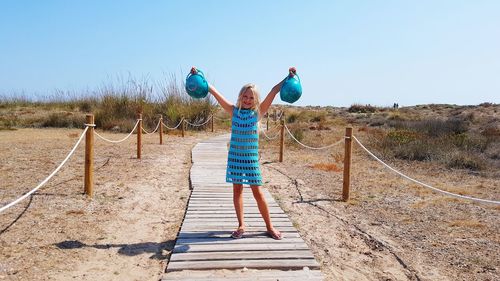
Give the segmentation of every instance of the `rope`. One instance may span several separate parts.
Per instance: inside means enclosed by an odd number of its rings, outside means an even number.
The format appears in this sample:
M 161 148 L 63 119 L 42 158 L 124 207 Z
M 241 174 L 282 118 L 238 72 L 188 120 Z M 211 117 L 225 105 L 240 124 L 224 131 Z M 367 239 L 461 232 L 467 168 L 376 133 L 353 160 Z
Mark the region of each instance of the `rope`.
M 213 115 L 211 116 L 217 120 L 224 121 L 228 121 L 231 119 L 229 118 L 226 119 L 222 118 L 218 118 L 217 116 Z
M 298 143 L 304 147 L 309 149 L 318 150 L 326 149 L 337 145 L 343 142 L 344 140 L 342 139 L 334 143 L 327 146 L 321 147 L 313 147 L 306 145 L 302 143 L 294 137 L 292 133 L 291 133 L 289 129 L 285 124 L 285 127 L 289 135 Z
M 184 120 L 184 118 L 182 118 L 180 122 L 174 127 L 173 128 L 169 127 L 164 123 L 162 121 L 163 126 L 168 129 L 171 130 L 177 129 L 182 123 Z
M 438 192 L 454 197 L 462 199 L 466 199 L 485 203 L 500 204 L 500 201 L 498 201 L 483 199 L 467 196 L 457 194 L 442 190 L 421 182 L 410 177 L 405 175 L 402 173 L 389 166 L 389 165 L 385 163 L 377 157 L 364 146 L 357 138 L 353 136 L 354 140 L 371 156 L 376 160 L 387 168 L 401 176 L 413 182 L 421 185 L 437 192 Z
M 183 121 L 190 125 L 193 126 L 202 126 L 206 124 L 211 120 L 212 116 L 210 116 L 204 123 L 198 124 L 194 124 L 189 122 L 189 121 L 185 120 Z
M 97 131 L 94 131 L 95 134 L 100 138 L 105 141 L 113 143 L 120 143 L 124 141 L 130 137 L 135 130 L 138 125 L 140 120 L 137 120 L 137 121 L 134 127 L 130 133 L 125 137 L 123 139 L 114 141 L 115 140 L 110 140 L 98 134 Z
M 89 127 L 90 126 L 86 126 L 79 139 L 72 149 L 66 157 L 56 169 L 45 179 L 36 187 L 27 193 L 20 197 L 14 201 L 0 208 L 0 213 L 9 208 L 13 206 L 27 197 L 38 190 L 41 187 L 58 172 L 67 161 L 72 155 L 82 140 Z
M 273 140 L 277 138 L 280 134 L 279 132 L 274 136 L 273 137 L 269 137 L 267 134 L 265 129 L 261 127 L 260 129 L 263 133 L 265 137 L 269 140 Z M 279 126 L 280 125 L 276 126 L 269 131 L 273 131 L 275 129 L 281 127 Z
M 277 120 L 280 120 L 282 118 L 284 111 L 281 111 L 279 117 L 277 117 Z
M 282 117 L 284 112 L 286 112 L 282 110 L 281 112 L 280 110 L 280 115 L 278 116 L 276 116 L 276 120 L 271 120 L 271 122 L 275 123 L 280 121 L 281 119 L 281 115 Z M 269 119 L 269 114 L 267 118 Z
M 149 133 L 150 132 L 147 132 L 143 127 L 142 129 L 147 135 L 154 134 L 158 129 L 160 125 L 160 120 L 159 120 L 157 125 L 155 129 L 153 129 L 155 130 Z

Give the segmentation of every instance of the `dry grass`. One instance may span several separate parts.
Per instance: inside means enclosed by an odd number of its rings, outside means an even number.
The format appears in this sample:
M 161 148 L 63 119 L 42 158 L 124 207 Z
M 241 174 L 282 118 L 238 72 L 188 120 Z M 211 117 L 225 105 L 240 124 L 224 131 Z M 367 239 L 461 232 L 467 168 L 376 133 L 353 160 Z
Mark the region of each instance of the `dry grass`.
M 340 172 L 344 170 L 333 163 L 318 163 L 312 165 L 312 168 L 325 171 L 336 172 Z
M 144 128 L 154 128 L 160 115 L 166 120 L 177 123 L 184 117 L 192 123 L 200 123 L 208 118 L 216 109 L 214 100 L 209 97 L 202 99 L 193 99 L 186 94 L 182 83 L 179 83 L 175 77 L 171 75 L 159 82 L 155 82 L 144 79 L 137 79 L 133 77 L 122 78 L 117 81 L 110 81 L 96 90 L 79 93 L 69 93 L 58 91 L 53 96 L 45 97 L 31 98 L 12 96 L 0 96 L 0 129 L 6 129 L 28 127 L 37 127 L 82 128 L 85 118 L 85 114 L 92 112 L 95 116 L 95 121 L 97 126 L 106 130 L 112 129 L 121 132 L 129 132 L 132 127 L 128 123 L 134 124 L 138 116 L 142 111 Z M 194 128 L 203 130 L 206 126 Z
M 449 228 L 450 227 L 456 227 L 475 228 L 484 228 L 485 226 L 484 224 L 476 220 L 455 220 L 448 223 Z

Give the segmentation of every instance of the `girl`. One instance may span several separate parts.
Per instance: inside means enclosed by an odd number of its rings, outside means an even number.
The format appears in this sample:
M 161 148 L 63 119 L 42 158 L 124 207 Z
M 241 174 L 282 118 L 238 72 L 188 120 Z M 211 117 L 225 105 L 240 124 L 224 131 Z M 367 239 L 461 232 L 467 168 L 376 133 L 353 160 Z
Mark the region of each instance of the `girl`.
M 237 229 L 231 233 L 231 237 L 237 239 L 242 238 L 245 231 L 244 215 L 243 208 L 243 184 L 250 185 L 252 192 L 257 204 L 260 213 L 266 225 L 268 235 L 274 239 L 281 240 L 283 236 L 280 232 L 273 227 L 270 217 L 268 206 L 261 189 L 262 183 L 261 173 L 258 161 L 258 121 L 268 110 L 274 98 L 280 90 L 283 80 L 273 87 L 262 103 L 260 103 L 259 92 L 254 84 L 247 84 L 243 86 L 239 93 L 237 102 L 235 106 L 224 98 L 212 85 L 209 85 L 209 91 L 216 99 L 225 111 L 230 114 L 232 122 L 231 138 L 227 164 L 226 181 L 233 184 L 233 201 L 239 225 Z

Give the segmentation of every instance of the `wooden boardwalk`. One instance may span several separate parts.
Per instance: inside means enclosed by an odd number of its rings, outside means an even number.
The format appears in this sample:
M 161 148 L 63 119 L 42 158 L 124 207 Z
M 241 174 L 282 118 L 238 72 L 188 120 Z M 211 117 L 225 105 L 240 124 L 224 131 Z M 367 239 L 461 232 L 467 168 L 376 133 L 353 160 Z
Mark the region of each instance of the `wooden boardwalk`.
M 232 200 L 232 185 L 225 182 L 225 175 L 229 135 L 222 135 L 197 144 L 192 151 L 192 166 L 190 176 L 192 191 L 185 217 L 168 265 L 162 280 L 323 280 L 318 263 L 288 218 L 265 188 L 264 191 L 274 226 L 284 234 L 284 239 L 277 241 L 264 235 L 266 229 L 250 190 L 245 187 L 244 194 L 244 204 L 246 231 L 243 239 L 232 239 L 229 234 L 238 226 Z

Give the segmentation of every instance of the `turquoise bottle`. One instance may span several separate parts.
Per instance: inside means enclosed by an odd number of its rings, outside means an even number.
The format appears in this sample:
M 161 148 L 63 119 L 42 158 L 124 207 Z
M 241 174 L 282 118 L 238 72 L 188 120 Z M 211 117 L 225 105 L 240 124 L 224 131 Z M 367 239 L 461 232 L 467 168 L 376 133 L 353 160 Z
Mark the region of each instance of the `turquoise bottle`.
M 186 78 L 185 88 L 187 93 L 192 97 L 198 99 L 206 97 L 208 93 L 208 84 L 202 71 L 198 69 L 195 68 L 197 67 L 192 67 L 190 72 Z
M 289 70 L 289 74 L 285 79 L 285 80 L 282 85 L 280 91 L 280 96 L 281 100 L 289 103 L 293 103 L 297 101 L 301 96 L 302 94 L 302 88 L 299 76 L 296 74 L 296 70 L 293 66 Z

